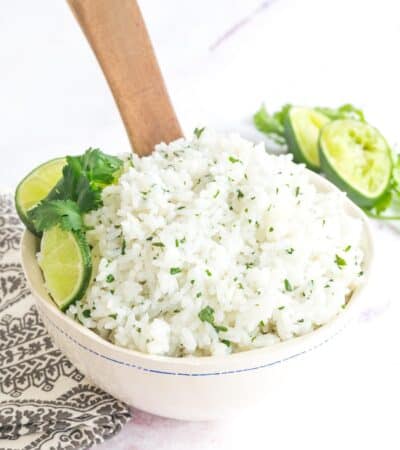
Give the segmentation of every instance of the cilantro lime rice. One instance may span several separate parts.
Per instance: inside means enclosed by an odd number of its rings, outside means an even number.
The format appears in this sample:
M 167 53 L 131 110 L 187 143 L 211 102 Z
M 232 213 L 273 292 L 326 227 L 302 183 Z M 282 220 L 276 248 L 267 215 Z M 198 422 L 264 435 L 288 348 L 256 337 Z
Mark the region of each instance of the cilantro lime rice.
M 362 222 L 347 214 L 343 205 L 344 195 L 338 192 L 322 193 L 317 191 L 304 167 L 293 163 L 290 156 L 273 156 L 267 154 L 262 144 L 255 145 L 235 135 L 221 136 L 207 130 L 190 140 L 181 139 L 168 145 L 160 143 L 151 156 L 142 158 L 126 154 L 123 172 L 117 184 L 106 187 L 102 193 L 103 207 L 86 215 L 87 238 L 94 251 L 95 277 L 84 299 L 71 306 L 67 313 L 115 344 L 147 353 L 173 356 L 226 354 L 266 346 L 311 332 L 339 314 L 362 277 L 363 253 L 361 248 Z

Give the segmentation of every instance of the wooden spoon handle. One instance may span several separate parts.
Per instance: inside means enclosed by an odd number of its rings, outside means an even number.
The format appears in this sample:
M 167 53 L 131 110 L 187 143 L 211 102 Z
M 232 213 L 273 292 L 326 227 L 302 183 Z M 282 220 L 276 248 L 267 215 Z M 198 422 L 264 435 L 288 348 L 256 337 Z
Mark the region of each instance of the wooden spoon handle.
M 150 41 L 146 27 L 136 0 L 67 0 L 75 16 L 87 38 L 100 64 L 111 89 L 124 123 L 132 146 L 135 152 L 141 155 L 147 155 L 152 152 L 154 145 L 162 141 L 169 142 L 182 136 L 182 132 L 166 89 L 159 66 Z

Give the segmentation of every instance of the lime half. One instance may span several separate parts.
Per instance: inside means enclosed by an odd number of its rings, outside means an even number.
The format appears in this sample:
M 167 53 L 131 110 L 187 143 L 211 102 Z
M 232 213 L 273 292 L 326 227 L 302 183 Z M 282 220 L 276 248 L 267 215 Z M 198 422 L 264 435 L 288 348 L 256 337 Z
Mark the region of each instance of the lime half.
M 368 124 L 353 120 L 336 120 L 326 125 L 321 132 L 319 144 L 321 167 L 330 181 L 346 192 L 351 199 L 358 205 L 362 207 L 370 207 L 385 193 L 389 186 L 392 169 L 391 151 L 386 141 L 379 131 Z
M 285 135 L 288 145 L 289 151 L 293 154 L 295 162 L 304 163 L 311 169 L 317 171 L 320 167 L 318 147 L 319 134 L 322 127 L 327 124 L 330 120 L 327 116 L 312 109 L 301 107 L 291 107 L 285 119 Z
M 41 267 L 45 281 L 46 286 L 49 293 L 60 310 L 65 311 L 70 304 L 83 297 L 89 284 L 92 268 L 90 249 L 86 240 L 82 234 L 75 232 L 62 230 L 59 226 L 55 226 L 44 232 L 41 240 L 40 251 L 38 258 L 39 266 Z
M 47 162 L 37 167 L 20 182 L 16 190 L 15 197 L 15 202 L 17 211 L 20 218 L 29 230 L 35 234 L 38 234 L 27 215 L 28 210 L 35 206 L 46 197 L 62 176 L 62 170 L 66 163 L 65 158 L 58 158 Z

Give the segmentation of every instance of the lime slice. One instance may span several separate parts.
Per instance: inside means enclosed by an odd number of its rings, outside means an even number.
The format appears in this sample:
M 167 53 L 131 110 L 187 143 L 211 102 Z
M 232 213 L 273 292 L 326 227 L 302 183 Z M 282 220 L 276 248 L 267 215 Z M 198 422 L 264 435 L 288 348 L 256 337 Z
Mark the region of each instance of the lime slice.
M 293 154 L 295 162 L 304 163 L 312 170 L 318 171 L 320 167 L 318 148 L 318 141 L 321 128 L 331 120 L 323 114 L 312 109 L 301 107 L 291 107 L 285 119 L 285 135 L 288 145 L 289 151 Z
M 27 215 L 28 210 L 35 206 L 40 201 L 46 197 L 62 176 L 62 169 L 66 163 L 65 158 L 57 158 L 40 165 L 27 175 L 19 184 L 16 190 L 15 199 L 16 209 L 20 218 L 29 230 L 35 234 L 38 234 L 35 229 L 32 223 L 29 219 Z
M 65 311 L 70 304 L 83 297 L 89 284 L 92 268 L 90 249 L 84 235 L 76 232 L 62 230 L 59 226 L 55 226 L 44 232 L 41 240 L 40 251 L 38 258 L 39 266 L 41 267 L 47 288 L 49 293 L 60 310 Z
M 336 120 L 325 126 L 321 132 L 319 144 L 321 167 L 329 180 L 345 191 L 352 200 L 361 207 L 370 207 L 385 193 L 389 186 L 392 169 L 391 151 L 386 141 L 379 131 L 368 124 L 353 120 Z

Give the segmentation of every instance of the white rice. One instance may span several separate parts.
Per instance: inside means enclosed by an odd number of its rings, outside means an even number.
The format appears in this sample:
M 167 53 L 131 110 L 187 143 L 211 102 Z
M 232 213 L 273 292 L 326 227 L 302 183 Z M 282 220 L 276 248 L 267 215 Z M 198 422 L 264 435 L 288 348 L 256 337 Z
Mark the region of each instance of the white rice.
M 178 356 L 191 355 L 218 355 L 266 346 L 313 331 L 339 314 L 362 275 L 363 252 L 361 246 L 362 223 L 346 213 L 343 207 L 344 195 L 339 193 L 319 193 L 310 181 L 304 167 L 293 163 L 290 156 L 273 156 L 267 154 L 262 144 L 255 145 L 235 135 L 221 136 L 205 130 L 199 139 L 175 141 L 169 145 L 160 144 L 150 157 L 125 156 L 126 164 L 118 184 L 106 188 L 102 195 L 104 206 L 86 216 L 86 222 L 92 229 L 87 235 L 97 262 L 93 281 L 85 298 L 69 308 L 68 314 L 117 345 L 153 354 Z M 213 324 L 206 321 L 207 312 Z

